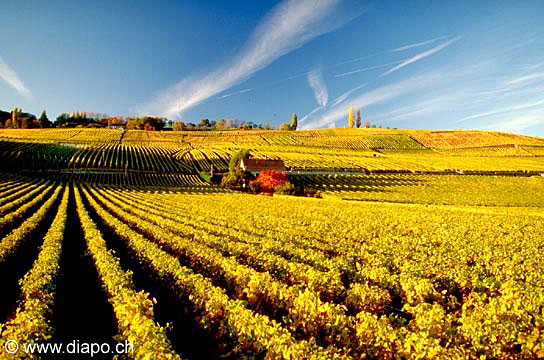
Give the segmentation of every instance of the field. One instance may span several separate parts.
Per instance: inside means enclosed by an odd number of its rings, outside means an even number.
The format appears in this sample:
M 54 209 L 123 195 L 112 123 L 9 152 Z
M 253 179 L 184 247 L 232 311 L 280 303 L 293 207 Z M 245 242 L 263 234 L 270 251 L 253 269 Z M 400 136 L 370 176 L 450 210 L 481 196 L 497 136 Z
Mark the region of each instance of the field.
M 399 203 L 459 205 L 467 205 L 513 207 L 527 207 L 544 208 L 543 178 L 536 176 L 529 177 L 513 176 L 492 176 L 470 175 L 461 176 L 451 175 L 434 175 L 418 174 L 414 175 L 398 174 L 356 175 L 339 175 L 308 175 L 295 178 L 296 181 L 320 191 L 327 198 L 336 198 L 349 200 L 394 202 Z
M 128 341 L 134 348 L 128 359 L 282 358 L 293 359 L 373 358 L 380 359 L 544 359 L 544 259 L 539 255 L 544 249 L 544 139 L 489 132 L 440 132 L 369 129 L 296 132 L 260 131 L 190 132 L 183 133 L 82 129 L 0 131 L 0 273 L 3 283 L 0 311 L 0 347 L 15 339 L 19 344 L 48 343 Z M 231 155 L 239 148 L 248 148 L 258 158 L 284 159 L 292 182 L 320 191 L 322 199 L 287 196 L 259 196 L 228 190 L 205 182 L 198 174 L 203 170 L 226 170 Z M 18 357 L 33 357 L 18 351 Z

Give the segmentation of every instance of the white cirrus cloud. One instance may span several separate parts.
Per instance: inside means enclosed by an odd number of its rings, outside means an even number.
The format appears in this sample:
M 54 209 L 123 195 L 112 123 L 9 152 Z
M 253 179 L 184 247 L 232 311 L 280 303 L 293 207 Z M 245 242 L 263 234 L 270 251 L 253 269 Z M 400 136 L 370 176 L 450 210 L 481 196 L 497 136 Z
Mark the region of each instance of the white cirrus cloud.
M 217 99 L 223 99 L 232 96 L 236 95 L 241 94 L 252 91 L 252 89 L 248 88 L 247 89 L 243 89 L 235 92 L 222 95 L 217 97 Z
M 539 68 L 544 67 L 544 62 L 538 62 L 540 63 L 526 64 L 520 67 L 524 70 L 534 70 Z
M 504 120 L 499 121 L 491 123 L 485 126 L 485 130 L 486 129 L 497 131 L 508 132 L 520 133 L 529 128 L 544 124 L 544 109 L 539 109 L 539 110 L 517 116 L 510 117 Z
M 388 52 L 397 52 L 407 50 L 413 48 L 420 47 L 437 41 L 446 38 L 451 37 L 451 35 L 443 36 L 428 40 L 399 47 L 394 49 L 389 50 L 381 51 L 371 54 L 355 58 L 343 61 L 342 61 L 331 66 L 336 67 L 342 65 L 372 58 L 377 56 L 382 55 Z M 402 62 L 400 61 L 395 63 Z
M 431 73 L 429 74 L 416 76 L 391 84 L 380 87 L 362 94 L 354 98 L 344 100 L 336 105 L 332 106 L 323 113 L 316 116 L 302 125 L 302 129 L 309 129 L 322 128 L 328 126 L 332 123 L 342 119 L 347 119 L 348 113 L 350 106 L 357 108 L 363 108 L 367 106 L 380 103 L 384 103 L 398 97 L 432 85 L 447 78 L 445 74 Z
M 537 107 L 543 105 L 544 105 L 544 98 L 536 100 L 522 103 L 512 104 L 508 106 L 495 109 L 490 111 L 477 113 L 463 118 L 456 121 L 456 123 L 464 122 L 470 120 L 497 115 L 505 113 L 509 113 L 521 110 L 524 110 Z
M 364 10 L 359 6 L 352 7 L 348 14 L 345 4 L 339 0 L 284 0 L 270 11 L 258 25 L 238 55 L 233 59 L 225 64 L 201 77 L 189 77 L 182 80 L 175 85 L 158 93 L 153 99 L 146 103 L 137 106 L 133 109 L 140 114 L 159 115 L 169 117 L 179 117 L 182 112 L 229 88 L 246 80 L 256 72 L 264 68 L 280 57 L 296 49 L 318 36 L 336 29 L 360 15 Z
M 517 77 L 506 82 L 506 85 L 517 85 L 525 83 L 534 81 L 535 80 L 539 80 L 544 79 L 544 72 L 538 72 L 530 74 L 529 74 Z
M 17 74 L 0 56 L 0 78 L 4 80 L 8 84 L 12 87 L 21 95 L 27 98 L 31 98 L 32 97 L 31 93 Z
M 388 112 L 374 115 L 372 120 L 379 120 L 385 122 L 403 121 L 405 120 L 418 118 L 432 114 L 446 113 L 458 105 L 460 101 L 464 100 L 467 96 L 462 91 L 451 89 L 448 93 L 422 99 L 403 106 L 397 107 Z
M 308 74 L 307 78 L 309 86 L 311 87 L 314 93 L 314 96 L 318 105 L 322 106 L 326 106 L 328 102 L 328 93 L 327 88 L 323 80 L 322 70 L 321 66 L 317 66 L 311 70 Z
M 333 100 L 332 106 L 334 106 L 344 101 L 352 94 L 357 90 L 367 85 L 367 83 L 364 83 L 343 93 Z
M 400 61 L 396 61 L 383 64 L 379 65 L 372 66 L 354 70 L 352 71 L 336 74 L 335 73 L 334 77 L 342 77 L 368 71 L 388 66 L 401 63 L 402 61 L 401 59 Z
M 381 51 L 372 54 L 359 57 L 339 62 L 331 66 L 334 67 L 335 67 L 343 65 L 350 63 L 356 62 L 368 59 L 376 56 L 381 55 L 385 53 L 385 51 Z
M 404 61 L 398 65 L 387 71 L 380 76 L 385 76 L 390 74 L 408 65 L 427 57 L 433 54 L 442 50 L 460 39 L 462 37 L 456 37 L 449 40 L 435 47 L 420 53 Z
M 406 45 L 393 49 L 389 50 L 392 52 L 397 52 L 419 47 L 436 42 L 436 41 L 451 37 L 451 35 L 445 35 L 447 36 L 442 36 L 438 37 L 428 40 L 411 44 Z
M 315 108 L 311 111 L 311 112 L 303 116 L 298 122 L 300 125 L 313 115 L 319 111 L 324 109 L 324 107 L 323 106 L 319 106 Z

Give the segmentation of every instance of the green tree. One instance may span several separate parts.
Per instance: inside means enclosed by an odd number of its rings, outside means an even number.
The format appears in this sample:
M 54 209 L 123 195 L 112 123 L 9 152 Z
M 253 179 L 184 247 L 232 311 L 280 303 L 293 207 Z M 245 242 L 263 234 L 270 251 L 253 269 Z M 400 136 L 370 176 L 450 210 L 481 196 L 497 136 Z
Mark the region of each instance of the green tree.
M 203 170 L 199 172 L 199 174 L 202 180 L 208 183 L 211 181 L 211 176 L 210 172 Z
M 249 149 L 240 149 L 232 156 L 229 162 L 229 171 L 233 171 L 239 168 L 240 162 L 243 158 L 249 157 L 249 153 L 250 153 Z
M 244 172 L 240 167 L 240 161 L 244 158 L 249 156 L 249 149 L 241 149 L 235 153 L 231 158 L 229 164 L 229 172 L 223 176 L 222 181 L 222 185 L 227 187 L 232 188 L 240 186 L 240 184 L 244 176 Z
M 294 113 L 292 117 L 292 119 L 291 130 L 295 130 L 297 129 L 298 121 L 296 113 Z
M 349 124 L 349 128 L 353 128 L 355 124 L 355 118 L 354 109 L 352 105 L 349 110 L 349 119 L 348 117 Z
M 235 171 L 231 172 L 229 171 L 227 174 L 223 175 L 222 180 L 221 182 L 223 186 L 230 188 L 235 188 L 240 187 L 240 185 L 242 181 L 244 176 L 244 172 L 240 169 L 236 169 Z
M 205 118 L 207 119 L 202 119 L 200 123 L 200 126 L 203 127 L 207 127 L 211 124 L 210 123 L 209 119 Z
M 40 125 L 41 128 L 49 128 L 51 123 L 47 116 L 45 109 L 41 114 L 38 121 Z
M 7 127 L 6 125 L 5 125 L 8 120 L 11 120 L 11 113 L 9 112 L 4 111 L 0 110 L 0 126 L 1 128 L 2 124 Z
M 281 125 L 280 130 L 282 131 L 286 131 L 291 130 L 291 126 L 289 124 L 285 123 Z
M 357 113 L 356 123 L 356 127 L 359 128 L 360 128 L 361 124 L 361 114 L 359 109 Z
M 63 125 L 67 123 L 69 118 L 70 117 L 68 113 L 63 113 L 57 117 L 55 123 L 56 126 L 58 127 Z

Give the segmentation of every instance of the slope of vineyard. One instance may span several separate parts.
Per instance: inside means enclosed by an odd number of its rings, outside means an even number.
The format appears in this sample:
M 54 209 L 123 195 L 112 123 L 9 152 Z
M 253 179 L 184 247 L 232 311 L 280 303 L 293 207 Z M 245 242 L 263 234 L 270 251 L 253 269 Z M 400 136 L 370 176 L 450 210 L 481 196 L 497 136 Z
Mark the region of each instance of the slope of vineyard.
M 420 167 L 431 168 L 437 171 L 451 170 L 458 171 L 489 172 L 503 172 L 514 171 L 523 172 L 527 171 L 539 173 L 544 171 L 544 162 L 542 158 L 531 155 L 527 156 L 504 156 L 498 151 L 493 151 L 494 155 L 488 150 L 484 155 L 468 151 L 429 151 L 409 152 L 385 152 L 390 158 L 400 162 L 415 164 Z
M 542 139 L 489 132 L 445 132 L 372 129 L 334 129 L 318 131 L 237 131 L 152 132 L 99 129 L 50 129 L 46 130 L 0 130 L 0 275 L 3 285 L 0 301 L 0 350 L 14 341 L 26 344 L 77 340 L 110 344 L 126 341 L 133 345 L 132 352 L 114 354 L 129 359 L 476 359 L 544 359 L 544 260 L 539 255 L 544 247 L 544 144 Z M 244 147 L 257 159 L 283 159 L 292 184 L 317 191 L 322 198 L 253 195 L 234 191 L 205 181 L 207 174 L 227 171 L 231 156 Z M 19 352 L 15 358 L 41 358 Z
M 155 358 L 249 357 L 288 358 L 468 358 L 482 357 L 531 359 L 544 356 L 544 293 L 543 260 L 535 255 L 543 247 L 544 211 L 540 178 L 511 178 L 510 185 L 503 179 L 479 180 L 475 177 L 458 177 L 463 184 L 453 183 L 445 177 L 384 175 L 323 180 L 309 179 L 312 184 L 327 182 L 345 191 L 361 185 L 374 195 L 392 188 L 421 188 L 420 193 L 404 199 L 408 204 L 383 203 L 267 197 L 230 193 L 197 195 L 179 191 L 125 189 L 113 186 L 32 182 L 23 178 L 3 176 L 0 185 L 8 189 L 0 194 L 0 200 L 12 196 L 18 185 L 33 184 L 42 197 L 26 197 L 17 208 L 5 208 L 7 221 L 0 248 L 9 250 L 0 260 L 0 270 L 6 283 L 13 282 L 2 299 L 1 346 L 9 339 L 40 341 L 51 339 L 59 322 L 57 287 L 68 269 L 58 254 L 71 243 L 65 241 L 67 229 L 79 226 L 93 272 L 83 283 L 93 282 L 104 290 L 98 301 L 111 308 L 119 339 L 127 339 L 135 346 L 131 359 L 153 354 Z M 437 194 L 472 187 L 474 192 L 459 191 L 444 203 Z M 25 258 L 23 272 L 9 273 L 9 266 Z M 439 182 L 442 189 L 433 192 L 425 182 Z M 528 195 L 517 199 L 514 189 L 523 187 Z M 427 204 L 452 204 L 456 206 L 414 204 L 416 198 Z
M 541 147 L 524 147 L 524 150 L 527 151 L 535 156 L 544 156 L 544 146 L 539 146 Z
M 414 133 L 412 137 L 427 148 L 442 149 L 474 148 L 505 145 L 529 145 L 544 146 L 544 140 L 537 138 L 497 132 L 471 131 L 423 131 Z
M 483 157 L 527 157 L 534 156 L 534 154 L 522 147 L 515 145 L 506 145 L 502 146 L 475 147 L 467 148 L 442 149 L 439 151 L 445 154 L 456 156 L 460 156 Z
M 57 142 L 78 143 L 115 143 L 120 141 L 124 131 L 119 130 L 107 129 L 72 128 L 70 129 L 0 129 L 0 140 L 24 141 L 33 142 L 44 142 L 53 143 Z
M 378 175 L 297 175 L 289 177 L 292 182 L 316 189 L 326 197 L 332 197 L 341 199 L 426 204 L 465 205 L 530 207 L 544 208 L 544 177 L 488 176 L 468 175 L 464 176 L 448 175 L 416 175 L 394 174 L 380 174 Z
M 40 170 L 49 172 L 54 169 L 63 172 L 121 172 L 174 174 L 197 174 L 202 171 L 226 171 L 228 162 L 234 152 L 242 148 L 249 149 L 254 158 L 283 160 L 288 169 L 296 171 L 344 171 L 367 172 L 378 171 L 399 172 L 488 171 L 544 171 L 544 162 L 541 157 L 544 147 L 543 139 L 492 132 L 462 131 L 437 132 L 433 131 L 411 131 L 376 129 L 337 129 L 313 131 L 268 131 L 262 130 L 242 131 L 238 130 L 222 131 L 148 132 L 139 130 L 79 129 L 14 130 L 0 130 L 0 155 L 4 160 L 0 166 L 0 171 Z

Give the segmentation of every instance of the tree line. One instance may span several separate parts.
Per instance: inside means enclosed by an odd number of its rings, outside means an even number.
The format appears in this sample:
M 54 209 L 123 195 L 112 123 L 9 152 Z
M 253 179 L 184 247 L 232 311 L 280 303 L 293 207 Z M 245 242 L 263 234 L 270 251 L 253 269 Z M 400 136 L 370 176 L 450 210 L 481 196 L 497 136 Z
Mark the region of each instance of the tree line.
M 200 123 L 196 123 L 169 120 L 163 117 L 142 116 L 140 117 L 124 117 L 120 116 L 114 117 L 105 114 L 92 112 L 81 112 L 63 113 L 58 116 L 53 122 L 48 119 L 45 109 L 39 118 L 32 114 L 24 112 L 19 108 L 15 108 L 10 112 L 0 110 L 0 128 L 26 129 L 33 128 L 54 128 L 96 127 L 119 128 L 134 130 L 147 130 L 152 131 L 169 130 L 180 131 L 203 130 L 214 130 L 237 129 L 247 130 L 254 129 L 270 130 L 277 129 L 267 124 L 258 123 L 251 121 L 247 122 L 236 119 L 220 119 L 216 121 L 211 121 L 206 118 L 201 120 Z M 296 119 L 295 121 L 294 129 L 296 129 Z
M 220 119 L 216 121 L 211 121 L 207 118 L 200 120 L 200 123 L 195 124 L 190 122 L 186 123 L 182 121 L 178 121 L 173 123 L 172 127 L 174 131 L 208 130 L 215 130 L 236 129 L 247 130 L 256 129 L 267 130 L 271 130 L 276 129 L 268 124 L 257 123 L 252 121 L 245 122 L 238 119 Z
M 132 130 L 147 130 L 152 131 L 169 130 L 180 131 L 203 130 L 214 130 L 237 129 L 248 130 L 252 129 L 273 130 L 278 129 L 268 124 L 255 123 L 251 121 L 245 122 L 235 119 L 220 119 L 216 121 L 211 121 L 207 118 L 203 119 L 198 124 L 171 120 L 161 117 L 144 116 L 140 117 L 112 117 L 105 114 L 90 112 L 83 112 L 63 113 L 56 118 L 54 122 L 50 121 L 44 109 L 38 119 L 34 114 L 23 112 L 19 107 L 10 112 L 0 111 L 0 128 L 26 129 L 31 128 L 47 128 L 56 127 L 60 128 L 81 127 L 97 127 L 120 128 Z M 349 128 L 360 128 L 362 124 L 364 128 L 377 128 L 367 120 L 362 123 L 361 113 L 359 109 L 356 116 L 353 106 L 349 108 L 348 123 Z M 298 119 L 296 113 L 294 113 L 290 124 L 284 123 L 278 128 L 283 131 L 293 131 L 298 129 Z
M 349 128 L 360 128 L 362 124 L 361 121 L 362 121 L 360 108 L 357 112 L 357 116 L 355 117 L 354 107 L 352 105 L 349 110 L 348 117 L 348 124 Z M 364 129 L 365 128 L 377 128 L 376 124 L 371 124 L 370 121 L 366 120 L 363 124 Z M 383 128 L 380 124 L 379 128 Z
M 19 108 L 14 108 L 12 112 L 8 112 L 0 110 L 0 127 L 5 128 L 23 129 L 34 128 L 48 128 L 54 126 L 48 118 L 45 109 L 42 113 L 38 119 L 34 114 L 24 112 Z
M 292 117 L 291 125 L 290 125 L 287 123 L 285 123 L 280 126 L 280 130 L 285 131 L 293 131 L 297 130 L 298 124 L 298 119 L 296 113 L 294 113 Z
M 166 118 L 145 116 L 141 117 L 111 117 L 104 114 L 80 112 L 75 112 L 71 114 L 63 113 L 56 118 L 55 125 L 57 127 L 98 127 L 121 128 L 136 130 L 155 130 L 159 131 L 164 129 L 167 121 Z

